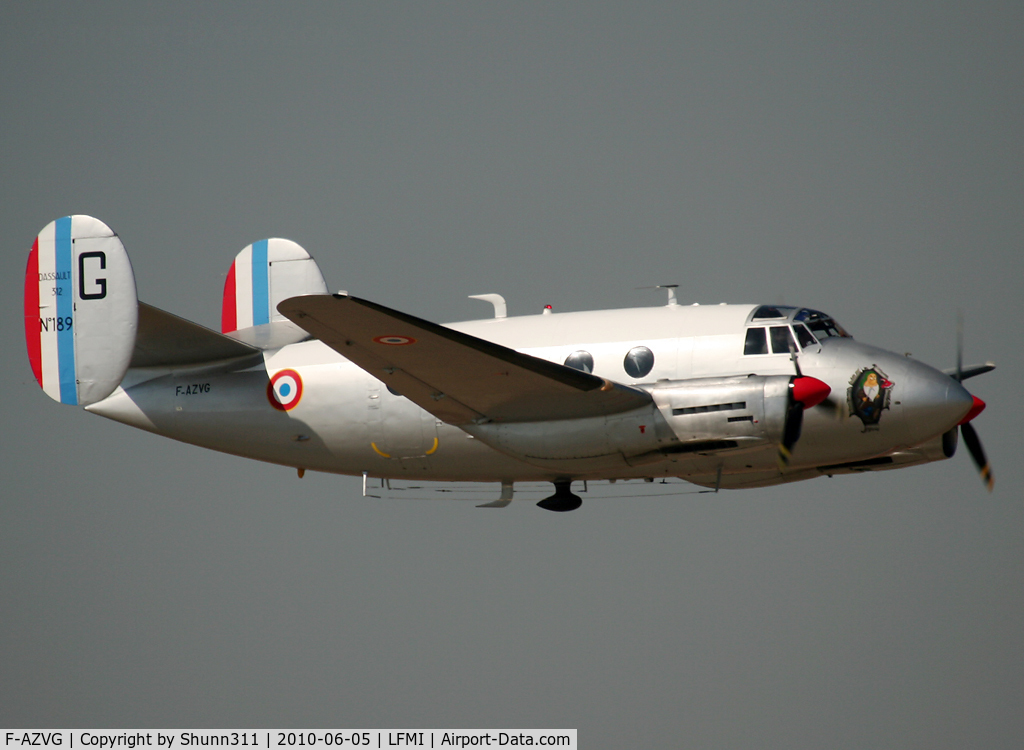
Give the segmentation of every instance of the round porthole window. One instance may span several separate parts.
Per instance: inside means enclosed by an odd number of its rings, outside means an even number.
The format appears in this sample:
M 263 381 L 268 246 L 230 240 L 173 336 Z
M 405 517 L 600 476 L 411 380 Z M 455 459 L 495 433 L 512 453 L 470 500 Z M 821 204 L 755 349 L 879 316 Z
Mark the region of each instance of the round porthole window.
M 653 367 L 654 363 L 654 354 L 649 348 L 642 346 L 632 348 L 624 358 L 623 364 L 625 371 L 633 378 L 641 378 L 649 374 Z
M 592 356 L 588 351 L 580 350 L 569 355 L 564 362 L 565 366 L 588 373 L 592 373 L 594 368 L 594 361 Z

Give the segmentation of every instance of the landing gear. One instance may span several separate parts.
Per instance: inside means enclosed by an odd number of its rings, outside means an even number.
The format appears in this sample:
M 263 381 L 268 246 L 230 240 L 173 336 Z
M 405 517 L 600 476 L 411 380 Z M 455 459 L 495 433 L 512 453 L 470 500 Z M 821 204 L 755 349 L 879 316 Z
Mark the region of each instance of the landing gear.
M 554 482 L 555 494 L 537 503 L 538 507 L 555 512 L 568 512 L 578 509 L 582 504 L 582 499 L 578 496 L 571 492 L 571 486 L 572 480 L 566 479 L 564 480 L 557 480 Z

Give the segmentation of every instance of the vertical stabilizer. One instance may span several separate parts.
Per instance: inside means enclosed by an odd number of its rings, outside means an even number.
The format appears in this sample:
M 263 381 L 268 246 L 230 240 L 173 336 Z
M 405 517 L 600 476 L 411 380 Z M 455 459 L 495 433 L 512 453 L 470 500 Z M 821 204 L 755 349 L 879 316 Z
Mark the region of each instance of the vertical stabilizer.
M 24 299 L 25 333 L 29 359 L 34 376 L 47 395 L 61 403 L 87 405 L 101 400 L 114 391 L 127 370 L 134 346 L 138 319 L 135 279 L 125 248 L 115 233 L 101 221 L 83 214 L 55 219 L 39 233 L 30 252 L 25 276 Z
M 287 298 L 300 295 L 328 293 L 327 285 L 315 261 L 299 244 L 286 239 L 272 238 L 255 242 L 242 250 L 236 257 L 229 270 L 225 284 L 222 307 L 222 333 L 229 333 L 274 323 L 287 323 L 290 329 L 290 322 L 277 311 L 277 304 Z

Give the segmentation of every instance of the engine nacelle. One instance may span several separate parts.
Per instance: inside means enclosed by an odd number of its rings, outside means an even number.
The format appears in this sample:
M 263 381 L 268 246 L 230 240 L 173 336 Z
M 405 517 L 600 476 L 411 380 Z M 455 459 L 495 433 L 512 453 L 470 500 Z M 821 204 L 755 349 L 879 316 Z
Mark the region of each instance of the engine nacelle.
M 656 404 L 683 450 L 701 443 L 738 443 L 734 446 L 723 445 L 719 450 L 779 442 L 784 432 L 791 376 L 768 376 L 748 375 L 722 378 L 709 378 L 660 383 L 650 390 Z
M 531 464 L 570 474 L 585 474 L 629 467 L 627 456 L 654 455 L 657 461 L 665 455 L 657 452 L 660 447 L 671 442 L 674 438 L 658 409 L 653 405 L 615 415 L 578 419 L 515 423 L 492 423 L 462 426 L 464 430 L 488 445 Z
M 701 455 L 757 449 L 781 441 L 785 425 L 790 376 L 749 376 L 711 378 L 659 383 L 645 389 L 652 394 L 654 405 L 620 414 L 583 419 L 520 423 L 493 423 L 462 427 L 483 442 L 528 463 L 572 474 L 583 474 L 658 463 L 685 453 Z

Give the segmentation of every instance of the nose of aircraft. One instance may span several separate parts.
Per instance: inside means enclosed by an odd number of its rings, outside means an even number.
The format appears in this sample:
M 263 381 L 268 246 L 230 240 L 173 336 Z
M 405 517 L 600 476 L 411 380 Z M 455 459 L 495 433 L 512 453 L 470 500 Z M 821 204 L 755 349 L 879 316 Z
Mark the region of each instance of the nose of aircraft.
M 958 424 L 962 425 L 971 421 L 983 411 L 986 407 L 986 403 L 977 397 L 972 395 L 973 405 L 967 414 L 962 418 Z
M 957 425 L 975 406 L 975 399 L 959 382 L 941 372 L 921 363 L 909 360 L 905 388 L 901 396 L 903 414 L 909 428 L 922 439 L 945 432 Z

